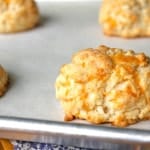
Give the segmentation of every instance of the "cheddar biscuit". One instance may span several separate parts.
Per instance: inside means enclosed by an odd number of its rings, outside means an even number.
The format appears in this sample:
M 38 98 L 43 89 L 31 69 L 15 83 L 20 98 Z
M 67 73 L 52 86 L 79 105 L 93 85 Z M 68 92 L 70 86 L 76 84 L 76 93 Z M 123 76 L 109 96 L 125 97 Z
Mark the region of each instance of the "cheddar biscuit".
M 150 36 L 150 0 L 103 0 L 100 10 L 99 21 L 102 27 L 103 32 L 107 35 L 118 36 L 125 37 L 125 38 L 144 37 L 142 36 L 146 37 Z
M 107 123 L 111 123 L 116 126 L 126 126 L 137 122 L 141 120 L 149 119 L 150 117 L 150 58 L 143 53 L 136 53 L 131 50 L 124 50 L 116 48 L 111 48 L 103 45 L 95 49 L 91 48 L 87 49 L 77 52 L 73 57 L 71 62 L 62 66 L 60 70 L 60 73 L 57 78 L 55 83 L 56 89 L 56 98 L 59 98 L 65 113 L 65 120 L 72 120 L 76 118 L 83 119 L 95 124 Z
M 0 0 L 0 33 L 9 33 L 18 32 L 30 29 L 37 25 L 37 24 L 39 21 L 39 14 L 38 9 L 34 0 Z

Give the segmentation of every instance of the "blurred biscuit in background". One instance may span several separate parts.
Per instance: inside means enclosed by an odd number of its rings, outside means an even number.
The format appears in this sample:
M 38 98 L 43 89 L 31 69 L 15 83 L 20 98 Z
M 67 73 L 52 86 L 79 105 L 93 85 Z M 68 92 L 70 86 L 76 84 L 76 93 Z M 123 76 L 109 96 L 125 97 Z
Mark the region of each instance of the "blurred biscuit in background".
M 13 33 L 22 31 L 30 29 L 34 27 L 38 24 L 39 20 L 39 12 L 36 4 L 34 0 L 0 0 L 0 33 Z
M 107 35 L 125 37 L 125 38 L 144 37 L 149 37 L 150 35 L 150 0 L 103 0 L 101 5 L 99 17 L 99 21 L 102 27 L 103 32 Z

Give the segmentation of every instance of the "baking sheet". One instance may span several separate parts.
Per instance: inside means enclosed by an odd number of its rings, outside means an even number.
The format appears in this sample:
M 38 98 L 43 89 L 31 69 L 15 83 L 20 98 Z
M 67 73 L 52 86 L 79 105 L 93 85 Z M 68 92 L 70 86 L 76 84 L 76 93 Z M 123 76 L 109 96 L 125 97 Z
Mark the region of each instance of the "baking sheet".
M 150 42 L 150 38 L 124 39 L 104 36 L 98 23 L 98 15 L 100 4 L 99 0 L 92 2 L 62 2 L 58 3 L 52 2 L 39 2 L 38 4 L 41 15 L 41 24 L 35 29 L 25 32 L 13 34 L 0 35 L 0 62 L 5 68 L 8 71 L 10 79 L 10 86 L 5 96 L 1 98 L 0 105 L 0 116 L 9 116 L 0 118 L 0 127 L 1 131 L 0 135 L 7 137 L 7 135 L 12 138 L 19 138 L 19 136 L 12 136 L 5 132 L 9 129 L 16 132 L 24 130 L 28 133 L 30 131 L 35 128 L 30 121 L 34 122 L 38 118 L 37 124 L 41 122 L 44 124 L 45 120 L 49 121 L 50 126 L 53 122 L 56 126 L 59 123 L 63 123 L 63 126 L 67 129 L 68 123 L 63 122 L 63 112 L 57 99 L 56 101 L 54 84 L 60 68 L 62 64 L 69 62 L 72 54 L 78 50 L 90 47 L 97 47 L 98 45 L 105 44 L 109 46 L 127 49 L 133 49 L 138 52 L 142 51 L 149 55 Z M 136 132 L 141 138 L 138 139 L 134 134 L 130 141 L 131 142 L 150 143 L 150 121 L 144 121 L 123 129 L 115 129 L 109 125 L 99 125 L 96 131 L 108 130 L 107 128 L 115 133 L 119 133 L 125 130 L 128 134 Z M 85 127 L 90 133 L 91 129 L 86 121 L 75 121 L 73 125 L 75 128 L 78 123 L 79 130 Z M 26 125 L 20 129 L 12 125 L 10 126 L 9 122 L 15 121 L 15 125 L 22 121 L 25 123 L 29 124 L 30 128 L 26 129 Z M 36 132 L 28 135 L 35 135 L 30 140 L 41 140 L 46 130 L 40 132 L 39 138 L 35 137 L 39 133 L 37 129 Z M 107 140 L 110 138 L 114 140 L 118 140 L 118 138 L 110 137 L 105 133 L 105 139 L 101 134 L 96 137 Z M 95 133 L 86 135 L 89 139 L 93 137 Z M 144 135 L 147 134 L 147 140 L 143 141 L 142 135 Z M 70 130 L 72 137 L 74 140 L 75 133 Z M 122 139 L 122 141 L 130 142 L 128 139 Z M 47 131 L 50 135 L 51 135 L 51 131 Z M 66 130 L 63 130 L 64 134 L 65 134 Z M 25 139 L 21 135 L 20 138 Z M 28 118 L 32 120 L 25 120 Z M 96 126 L 90 125 L 94 128 Z M 77 136 L 80 140 L 79 135 Z

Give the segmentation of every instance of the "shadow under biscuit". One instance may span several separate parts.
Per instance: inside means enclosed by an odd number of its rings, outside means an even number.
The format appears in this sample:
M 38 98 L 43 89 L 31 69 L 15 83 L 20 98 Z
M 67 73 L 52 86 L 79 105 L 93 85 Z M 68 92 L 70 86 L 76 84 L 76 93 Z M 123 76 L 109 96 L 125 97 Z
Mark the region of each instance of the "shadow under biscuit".
M 39 26 L 44 26 L 48 24 L 50 21 L 51 23 L 52 18 L 50 16 L 42 15 L 40 19 Z
M 60 20 L 58 16 L 54 15 L 53 16 L 51 15 L 52 16 L 48 15 L 45 14 L 44 16 L 44 14 L 40 16 L 40 20 L 37 26 L 37 27 L 41 27 L 48 26 L 57 22 L 59 21 L 57 20 Z

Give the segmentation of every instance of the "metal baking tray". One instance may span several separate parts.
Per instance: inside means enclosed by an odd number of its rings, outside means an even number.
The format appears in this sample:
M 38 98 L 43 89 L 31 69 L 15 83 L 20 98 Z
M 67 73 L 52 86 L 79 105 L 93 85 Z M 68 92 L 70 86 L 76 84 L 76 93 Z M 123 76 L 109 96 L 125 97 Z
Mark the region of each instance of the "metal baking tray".
M 45 142 L 93 148 L 100 148 L 101 144 L 105 143 L 139 144 L 146 145 L 150 143 L 150 121 L 143 121 L 125 128 L 117 128 L 107 124 L 99 125 L 93 125 L 83 121 L 63 122 L 63 111 L 58 101 L 55 97 L 55 91 L 54 84 L 60 68 L 62 64 L 67 63 L 70 61 L 72 54 L 78 50 L 91 47 L 96 47 L 103 44 L 113 47 L 128 49 L 133 49 L 138 52 L 142 51 L 150 55 L 150 38 L 125 39 L 114 37 L 110 37 L 104 36 L 98 23 L 98 17 L 100 2 L 96 1 L 88 2 L 39 2 L 38 4 L 41 15 L 41 23 L 37 28 L 24 32 L 14 34 L 0 35 L 0 62 L 5 68 L 8 71 L 10 79 L 10 85 L 8 91 L 0 100 L 0 138 L 7 138 L 12 139 Z

